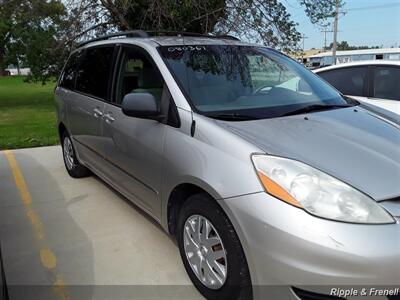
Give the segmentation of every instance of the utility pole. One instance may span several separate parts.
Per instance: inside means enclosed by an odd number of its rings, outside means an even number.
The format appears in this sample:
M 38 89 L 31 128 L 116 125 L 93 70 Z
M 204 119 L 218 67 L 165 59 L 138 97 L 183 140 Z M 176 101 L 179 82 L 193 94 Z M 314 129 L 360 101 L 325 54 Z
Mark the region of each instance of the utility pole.
M 324 34 L 324 51 L 326 51 L 327 47 L 327 33 L 333 32 L 333 30 L 327 30 L 325 26 L 325 29 L 320 32 L 323 32 Z
M 332 59 L 332 64 L 335 65 L 336 65 L 336 57 L 337 39 L 338 24 L 339 12 L 339 8 L 340 0 L 336 0 L 335 16 L 334 23 L 334 36 L 333 40 Z
M 304 51 L 305 39 L 309 37 L 305 36 L 305 34 L 304 34 L 301 36 L 302 40 L 302 62 L 303 64 L 304 55 Z

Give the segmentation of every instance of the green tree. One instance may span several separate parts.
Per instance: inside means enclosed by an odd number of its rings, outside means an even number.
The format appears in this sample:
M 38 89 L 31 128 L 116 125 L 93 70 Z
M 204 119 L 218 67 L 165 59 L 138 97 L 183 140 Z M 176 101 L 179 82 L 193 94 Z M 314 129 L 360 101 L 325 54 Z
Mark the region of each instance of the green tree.
M 129 29 L 185 31 L 197 33 L 231 34 L 245 39 L 262 43 L 269 46 L 278 47 L 285 50 L 295 48 L 300 39 L 300 34 L 296 29 L 297 24 L 290 20 L 290 15 L 286 10 L 285 6 L 276 0 L 212 0 L 208 1 L 194 0 L 100 0 L 101 4 L 108 12 L 109 20 L 120 29 L 125 30 Z
M 330 25 L 333 17 L 335 16 L 336 0 L 299 0 L 301 5 L 305 7 L 305 11 L 310 20 L 312 24 L 316 24 L 322 27 L 326 27 Z M 339 6 L 341 9 L 345 4 L 343 0 L 339 0 Z
M 245 40 L 259 43 L 286 51 L 297 49 L 301 38 L 300 34 L 295 27 L 299 24 L 292 21 L 284 5 L 276 0 L 266 0 L 262 1 L 252 0 L 231 0 L 227 2 L 227 12 L 217 25 L 217 30 L 223 34 L 227 34 L 231 33 Z
M 349 45 L 347 41 L 341 41 L 343 42 L 338 42 L 337 46 L 337 50 L 354 50 L 371 49 L 377 49 L 380 47 L 378 46 L 353 46 Z M 330 43 L 326 50 L 328 50 L 332 49 L 333 45 L 333 43 Z
M 285 6 L 276 0 L 212 0 L 208 1 L 200 0 L 0 0 L 0 68 L 4 68 L 7 63 L 22 64 L 31 68 L 32 75 L 29 79 L 44 81 L 59 74 L 66 57 L 76 43 L 112 31 L 135 29 L 162 31 L 187 31 L 197 33 L 219 34 L 224 35 L 229 34 L 234 35 L 246 40 L 255 41 L 284 50 L 295 49 L 300 39 L 300 35 Z
M 186 31 L 198 33 L 207 33 L 212 31 L 214 27 L 221 17 L 223 17 L 226 11 L 226 4 L 225 0 L 212 0 L 208 1 L 194 0 L 180 0 L 182 1 L 170 0 L 155 1 L 143 0 L 128 1 L 124 0 L 100 0 L 102 5 L 108 10 L 110 18 L 121 30 L 135 29 L 150 30 L 179 31 Z
M 10 40 L 11 38 L 11 32 L 12 24 L 11 18 L 7 17 L 11 15 L 14 9 L 14 5 L 13 1 L 10 1 L 10 3 L 0 2 L 0 72 L 3 71 L 6 66 L 6 46 Z
M 0 58 L 1 66 L 4 70 L 4 66 L 10 63 L 17 65 L 22 64 L 31 68 L 31 75 L 30 79 L 45 81 L 57 73 L 62 63 L 62 59 L 66 54 L 66 50 L 59 45 L 58 37 L 58 33 L 65 22 L 65 18 L 67 14 L 65 7 L 60 0 L 27 0 L 23 1 L 19 0 L 9 0 L 0 4 L 0 14 L 1 18 L 0 27 L 4 29 L 0 34 Z

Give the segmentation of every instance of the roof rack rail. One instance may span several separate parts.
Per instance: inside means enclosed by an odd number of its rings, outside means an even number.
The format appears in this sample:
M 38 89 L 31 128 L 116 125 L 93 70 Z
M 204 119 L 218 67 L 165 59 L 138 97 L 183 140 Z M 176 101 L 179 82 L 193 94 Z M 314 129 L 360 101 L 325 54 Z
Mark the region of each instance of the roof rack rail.
M 220 38 L 233 40 L 240 41 L 240 39 L 230 35 L 213 35 L 197 33 L 181 31 L 156 30 L 152 31 L 136 30 L 132 30 L 130 31 L 126 31 L 113 33 L 105 35 L 85 41 L 78 44 L 78 48 L 90 43 L 103 40 L 107 40 L 112 38 L 125 36 L 128 37 L 132 37 L 147 38 L 153 36 L 180 36 L 197 37 L 216 38 Z
M 149 37 L 148 33 L 146 31 L 140 30 L 132 30 L 130 31 L 126 31 L 113 33 L 105 35 L 95 38 L 79 43 L 78 46 L 79 47 L 86 45 L 86 44 L 98 41 L 110 39 L 116 37 L 126 36 L 127 37 L 136 37 L 145 38 Z
M 147 34 L 151 36 L 180 36 L 197 37 L 216 38 L 221 38 L 235 40 L 240 41 L 240 39 L 236 37 L 229 35 L 213 35 L 197 33 L 181 31 L 177 31 L 159 30 L 156 30 L 152 31 L 146 31 Z
M 240 41 L 240 39 L 234 36 L 225 34 L 223 35 L 217 35 L 214 37 L 218 38 L 229 39 L 237 41 Z

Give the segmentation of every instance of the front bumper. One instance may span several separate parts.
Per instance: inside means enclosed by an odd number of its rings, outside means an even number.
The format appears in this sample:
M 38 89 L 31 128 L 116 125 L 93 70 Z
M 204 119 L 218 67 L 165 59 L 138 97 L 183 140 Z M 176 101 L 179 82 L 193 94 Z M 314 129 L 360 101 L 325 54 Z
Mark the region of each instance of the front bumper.
M 253 285 L 258 286 L 285 285 L 290 286 L 379 285 L 400 285 L 400 224 L 372 225 L 349 224 L 327 220 L 313 216 L 302 210 L 262 192 L 253 194 L 226 199 L 220 202 L 235 227 L 243 246 L 249 266 Z

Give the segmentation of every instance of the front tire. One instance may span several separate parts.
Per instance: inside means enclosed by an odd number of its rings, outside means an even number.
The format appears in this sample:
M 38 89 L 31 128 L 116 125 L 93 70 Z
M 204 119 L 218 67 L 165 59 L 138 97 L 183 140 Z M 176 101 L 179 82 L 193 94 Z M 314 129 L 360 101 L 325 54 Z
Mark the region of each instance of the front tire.
M 75 150 L 72 143 L 71 139 L 68 133 L 64 132 L 62 136 L 61 142 L 62 146 L 63 158 L 66 169 L 69 175 L 74 178 L 80 178 L 89 176 L 91 173 L 89 169 L 84 166 L 78 161 Z
M 238 237 L 231 223 L 219 205 L 207 194 L 202 193 L 191 196 L 184 204 L 179 213 L 178 226 L 178 244 L 181 256 L 186 270 L 192 282 L 203 296 L 208 299 L 215 300 L 219 300 L 252 299 L 252 289 L 250 276 L 246 259 Z

